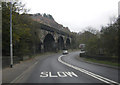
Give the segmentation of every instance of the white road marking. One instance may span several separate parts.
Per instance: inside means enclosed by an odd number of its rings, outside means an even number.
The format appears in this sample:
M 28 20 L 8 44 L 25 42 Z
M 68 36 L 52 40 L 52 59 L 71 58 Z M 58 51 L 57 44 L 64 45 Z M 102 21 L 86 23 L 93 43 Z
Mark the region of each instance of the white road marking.
M 56 74 L 52 74 L 52 72 L 41 72 L 40 75 L 40 77 L 53 77 L 51 78 L 56 77 L 78 77 L 77 74 L 76 74 L 73 72 L 56 72 Z
M 53 75 L 50 71 L 49 73 L 49 77 L 59 77 L 57 75 Z
M 66 72 L 57 72 L 58 76 L 62 77 L 66 77 L 68 76 L 64 73 Z
M 74 77 L 79 77 L 73 72 L 64 72 L 71 77 L 76 76 Z
M 40 77 L 48 77 L 48 72 L 41 72 Z
M 106 83 L 111 84 L 116 84 L 120 85 L 119 83 L 109 79 L 101 76 L 97 74 L 91 72 L 79 67 L 77 67 L 68 63 L 64 62 L 61 58 L 66 55 L 60 55 L 62 56 L 58 57 L 58 61 L 65 65 L 70 67 L 74 69 L 84 73 L 99 80 Z

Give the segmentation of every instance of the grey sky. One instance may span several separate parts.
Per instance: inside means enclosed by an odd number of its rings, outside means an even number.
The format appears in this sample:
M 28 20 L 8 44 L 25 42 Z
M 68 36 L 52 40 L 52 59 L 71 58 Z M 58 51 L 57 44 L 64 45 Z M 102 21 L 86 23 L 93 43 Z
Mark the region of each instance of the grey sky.
M 22 2 L 26 4 L 26 8 L 27 8 L 31 9 L 30 13 L 45 13 L 50 14 L 54 17 L 55 21 L 56 21 L 66 27 L 69 27 L 70 30 L 76 32 L 77 32 L 81 31 L 85 29 L 85 27 L 91 26 L 99 30 L 102 25 L 107 25 L 110 21 L 110 17 L 119 15 L 118 14 L 118 1 L 120 0 L 21 0 Z

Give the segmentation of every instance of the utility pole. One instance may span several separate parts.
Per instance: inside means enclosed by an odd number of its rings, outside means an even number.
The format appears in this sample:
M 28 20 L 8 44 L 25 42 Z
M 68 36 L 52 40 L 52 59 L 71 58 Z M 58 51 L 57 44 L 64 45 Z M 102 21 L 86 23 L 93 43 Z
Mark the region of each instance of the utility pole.
M 12 69 L 13 65 L 13 52 L 12 39 L 12 2 L 10 2 L 10 52 L 11 62 L 10 66 Z

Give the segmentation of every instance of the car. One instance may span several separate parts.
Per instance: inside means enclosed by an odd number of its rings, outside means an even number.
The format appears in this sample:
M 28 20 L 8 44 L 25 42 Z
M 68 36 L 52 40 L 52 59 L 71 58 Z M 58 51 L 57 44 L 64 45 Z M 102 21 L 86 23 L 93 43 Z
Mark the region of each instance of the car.
M 68 50 L 67 49 L 63 49 L 63 54 L 68 54 Z
M 86 51 L 83 49 L 81 49 L 80 52 L 79 56 L 82 57 L 84 57 L 86 55 Z
M 86 50 L 82 49 L 81 48 L 80 53 L 85 53 L 85 51 Z

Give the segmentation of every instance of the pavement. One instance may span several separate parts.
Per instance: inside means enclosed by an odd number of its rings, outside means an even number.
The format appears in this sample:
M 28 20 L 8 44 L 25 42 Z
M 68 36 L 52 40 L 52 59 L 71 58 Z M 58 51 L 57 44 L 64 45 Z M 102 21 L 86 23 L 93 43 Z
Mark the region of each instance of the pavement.
M 105 83 L 111 84 L 112 83 L 119 84 L 118 75 L 118 69 L 111 68 L 94 64 L 87 63 L 82 61 L 82 62 L 78 59 L 74 57 L 79 56 L 79 52 L 73 52 L 66 55 L 59 54 L 55 54 L 44 56 L 39 56 L 29 60 L 22 62 L 19 64 L 14 65 L 14 67 L 12 68 L 7 68 L 3 70 L 3 83 L 102 83 L 100 84 Z
M 15 79 L 25 71 L 30 67 L 37 61 L 39 60 L 37 59 L 42 59 L 48 56 L 46 55 L 47 56 L 42 55 L 44 56 L 38 56 L 34 58 L 23 61 L 20 62 L 20 63 L 13 65 L 13 68 L 8 67 L 3 69 L 2 72 L 3 76 L 2 74 L 2 83 L 11 83 L 13 79 L 14 80 Z

